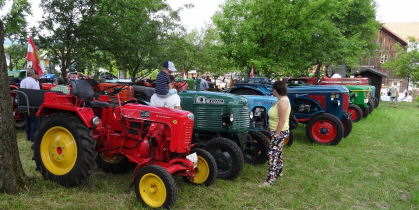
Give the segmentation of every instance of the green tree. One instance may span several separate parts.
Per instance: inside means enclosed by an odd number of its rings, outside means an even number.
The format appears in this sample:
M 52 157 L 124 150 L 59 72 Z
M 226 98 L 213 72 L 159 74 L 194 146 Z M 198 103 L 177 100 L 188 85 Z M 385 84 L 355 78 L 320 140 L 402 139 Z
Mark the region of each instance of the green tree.
M 9 70 L 23 69 L 22 68 L 25 62 L 26 54 L 26 46 L 23 44 L 17 43 L 19 44 L 13 44 L 5 48 L 5 53 L 9 55 L 9 59 L 10 61 L 9 66 Z
M 217 13 L 213 18 L 226 49 L 229 57 L 234 59 L 236 66 L 247 71 L 252 63 L 260 73 L 270 75 L 274 73 L 301 75 L 307 74 L 309 69 L 317 65 L 318 68 L 332 64 L 353 63 L 365 50 L 369 50 L 379 26 L 375 20 L 373 0 L 245 0 L 227 0 L 221 12 Z
M 412 40 L 410 43 L 413 45 L 412 50 L 408 51 L 402 47 L 398 47 L 398 52 L 396 56 L 393 61 L 389 61 L 384 64 L 383 67 L 387 69 L 390 69 L 395 72 L 396 76 L 401 77 L 399 78 L 404 78 L 414 83 L 418 83 L 419 81 L 419 49 L 415 46 L 418 46 L 418 42 L 416 40 Z
M 177 12 L 171 10 L 165 1 L 159 0 L 132 0 L 128 1 L 122 0 L 100 0 L 94 14 L 84 20 L 82 26 L 84 26 L 82 37 L 90 45 L 91 49 L 110 52 L 115 60 L 119 70 L 124 72 L 128 72 L 133 79 L 138 72 L 146 69 L 150 70 L 158 68 L 160 63 L 165 59 L 161 57 L 164 47 L 162 44 L 169 34 L 176 31 L 179 26 L 174 21 L 178 19 Z
M 46 49 L 52 63 L 58 64 L 63 77 L 65 78 L 71 66 L 72 66 L 76 63 L 78 58 L 82 58 L 86 56 L 84 48 L 85 44 L 80 39 L 83 29 L 87 29 L 87 27 L 81 27 L 81 22 L 92 14 L 96 7 L 96 0 L 68 0 L 64 1 L 58 0 L 42 0 L 40 5 L 44 12 L 43 19 L 40 24 L 41 31 L 45 30 L 45 33 L 39 34 L 39 39 L 41 42 L 41 48 Z
M 18 1 L 13 1 L 12 8 L 5 17 L 0 17 L 0 100 L 0 180 L 0 192 L 11 193 L 17 193 L 24 188 L 26 175 L 23 170 L 19 155 L 17 143 L 16 133 L 13 122 L 14 120 L 12 112 L 12 106 L 10 98 L 10 89 L 8 85 L 7 68 L 3 44 L 5 36 L 10 37 L 17 37 L 22 36 L 26 24 L 24 16 L 30 13 L 27 0 L 16 0 Z M 0 1 L 0 10 L 4 5 L 5 1 Z M 3 28 L 5 24 L 7 28 Z

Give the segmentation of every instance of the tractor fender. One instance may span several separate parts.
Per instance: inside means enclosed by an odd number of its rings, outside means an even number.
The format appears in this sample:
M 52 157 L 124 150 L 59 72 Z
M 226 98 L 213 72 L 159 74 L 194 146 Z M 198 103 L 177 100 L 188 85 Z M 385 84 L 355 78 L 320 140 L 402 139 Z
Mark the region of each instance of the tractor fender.
M 92 123 L 92 119 L 96 116 L 91 108 L 75 107 L 65 106 L 61 106 L 56 104 L 52 105 L 48 104 L 42 104 L 38 110 L 36 114 L 36 116 L 46 116 L 54 113 L 58 113 L 62 112 L 71 113 L 79 117 L 79 119 L 83 122 L 86 127 L 90 128 L 94 127 Z

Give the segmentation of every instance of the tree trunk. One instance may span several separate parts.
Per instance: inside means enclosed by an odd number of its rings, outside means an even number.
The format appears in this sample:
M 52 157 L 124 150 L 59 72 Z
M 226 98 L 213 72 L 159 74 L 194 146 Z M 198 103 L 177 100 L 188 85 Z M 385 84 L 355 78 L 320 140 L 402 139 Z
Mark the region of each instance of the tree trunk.
M 0 94 L 0 192 L 5 192 L 11 194 L 16 193 L 23 189 L 24 185 L 25 175 L 20 160 L 15 128 L 14 125 L 14 120 L 12 112 L 12 107 L 10 94 L 10 90 L 8 86 L 7 69 L 3 45 L 4 41 L 4 28 L 3 23 L 0 19 Z
M 317 64 L 315 73 L 315 77 L 318 79 L 320 79 L 321 74 L 320 70 L 321 71 L 322 64 L 320 63 L 318 64 Z

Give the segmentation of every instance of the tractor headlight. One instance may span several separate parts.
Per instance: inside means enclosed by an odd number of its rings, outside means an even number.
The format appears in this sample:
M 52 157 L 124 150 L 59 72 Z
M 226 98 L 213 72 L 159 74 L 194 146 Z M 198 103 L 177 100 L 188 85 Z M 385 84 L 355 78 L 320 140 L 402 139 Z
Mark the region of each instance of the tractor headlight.
M 94 117 L 93 117 L 91 121 L 92 125 L 96 126 L 95 127 L 99 125 L 100 121 L 100 118 L 96 116 Z
M 194 114 L 193 113 L 189 113 L 188 116 L 189 119 L 194 120 Z
M 251 110 L 249 113 L 249 118 L 252 120 L 254 116 L 253 112 Z
M 259 117 L 261 117 L 263 112 L 264 112 L 264 108 L 258 107 L 254 109 L 254 116 Z

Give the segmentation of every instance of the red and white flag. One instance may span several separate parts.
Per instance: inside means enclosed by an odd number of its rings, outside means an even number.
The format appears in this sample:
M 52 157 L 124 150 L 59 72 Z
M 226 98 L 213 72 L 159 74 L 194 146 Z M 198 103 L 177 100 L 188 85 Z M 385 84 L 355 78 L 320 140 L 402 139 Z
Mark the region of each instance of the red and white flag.
M 186 80 L 187 79 L 186 74 L 184 67 L 185 66 L 182 66 L 182 70 L 181 75 L 183 80 Z
M 253 63 L 251 67 L 250 78 L 254 78 L 254 66 Z
M 43 73 L 43 69 L 40 63 L 40 58 L 39 53 L 32 39 L 32 37 L 29 37 L 28 41 L 28 45 L 26 57 L 27 63 L 27 68 L 33 68 L 38 74 L 40 77 Z

